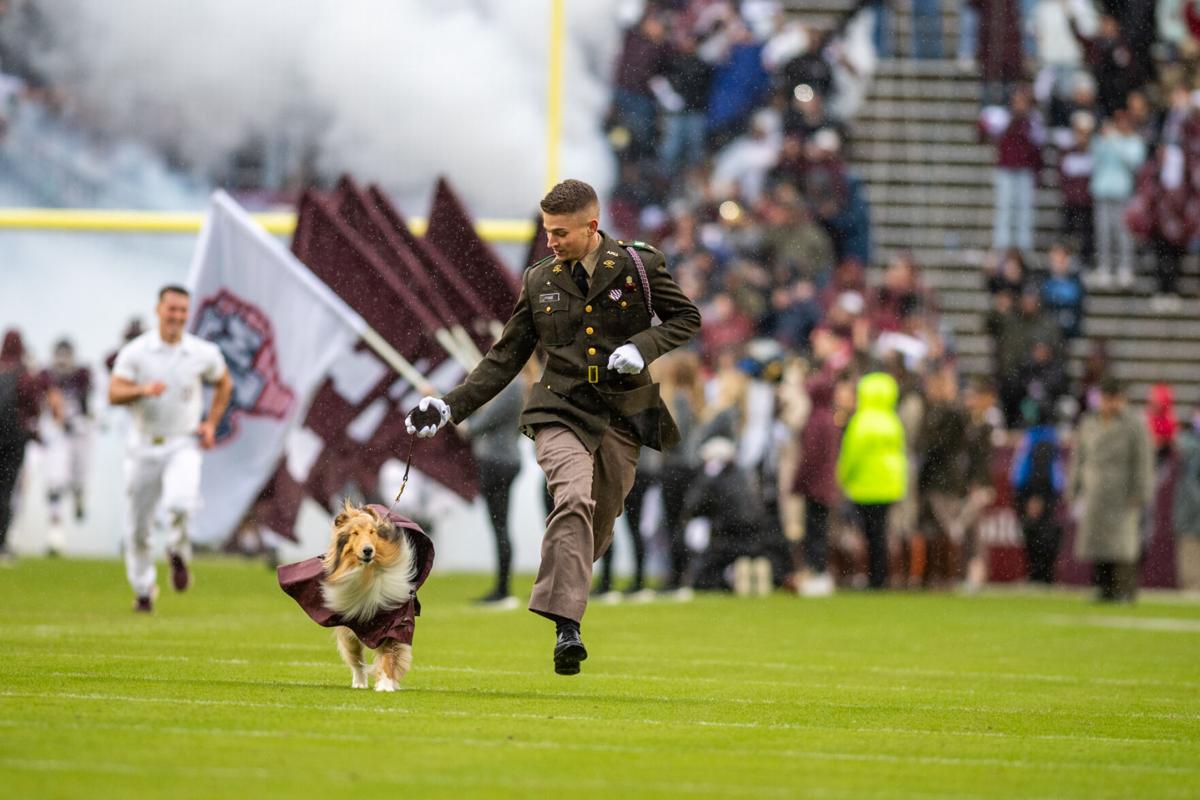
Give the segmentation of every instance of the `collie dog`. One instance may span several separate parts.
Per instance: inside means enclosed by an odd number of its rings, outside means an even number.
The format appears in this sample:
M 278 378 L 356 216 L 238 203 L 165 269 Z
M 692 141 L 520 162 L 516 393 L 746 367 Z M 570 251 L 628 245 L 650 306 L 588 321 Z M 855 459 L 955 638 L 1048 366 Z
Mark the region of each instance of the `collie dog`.
M 414 549 L 405 533 L 373 508 L 363 508 L 346 501 L 333 521 L 331 542 L 322 560 L 324 574 L 321 587 L 326 606 L 349 622 L 366 624 L 380 615 L 402 607 L 412 601 L 417 568 Z M 412 646 L 390 638 L 375 649 L 374 672 L 376 691 L 391 692 L 412 666 Z M 352 688 L 368 688 L 367 665 L 363 660 L 364 644 L 350 627 L 340 626 L 335 629 L 338 651 L 352 671 Z

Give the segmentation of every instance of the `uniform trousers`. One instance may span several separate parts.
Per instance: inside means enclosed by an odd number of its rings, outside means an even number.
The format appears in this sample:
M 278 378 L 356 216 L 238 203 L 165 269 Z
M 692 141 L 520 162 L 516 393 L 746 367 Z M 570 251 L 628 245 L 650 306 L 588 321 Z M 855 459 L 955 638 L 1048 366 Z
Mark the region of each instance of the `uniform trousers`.
M 529 610 L 551 618 L 559 617 L 580 622 L 585 611 L 592 578 L 593 563 L 605 553 L 612 540 L 614 523 L 634 482 L 640 446 L 632 432 L 614 424 L 604 433 L 598 448 L 593 454 L 568 427 L 556 424 L 540 425 L 535 434 L 535 452 L 538 463 L 545 473 L 553 505 L 547 518 L 539 568 L 530 599 Z
M 150 596 L 156 580 L 154 557 L 151 548 L 151 534 L 156 510 L 161 506 L 170 516 L 168 552 L 189 561 L 192 554 L 187 529 L 198 504 L 201 472 L 201 452 L 195 437 L 189 436 L 169 437 L 163 444 L 139 444 L 129 446 L 124 461 L 126 504 L 125 558 L 128 582 L 138 596 Z

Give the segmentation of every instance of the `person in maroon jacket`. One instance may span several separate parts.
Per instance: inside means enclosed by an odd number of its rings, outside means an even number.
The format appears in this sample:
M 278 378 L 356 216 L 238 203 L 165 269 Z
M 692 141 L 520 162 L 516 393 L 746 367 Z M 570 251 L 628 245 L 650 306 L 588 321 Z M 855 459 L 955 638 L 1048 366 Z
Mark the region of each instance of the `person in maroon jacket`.
M 646 12 L 638 24 L 627 31 L 622 52 L 616 67 L 611 115 L 614 124 L 625 128 L 629 135 L 628 156 L 632 159 L 654 155 L 657 114 L 657 106 L 650 84 L 651 79 L 667 72 L 671 50 L 666 38 L 666 26 L 653 10 Z
M 1044 131 L 1039 114 L 1033 105 L 1032 92 L 1028 86 L 1020 86 L 1014 90 L 1008 107 L 988 106 L 981 114 L 980 127 L 983 134 L 994 143 L 996 151 L 995 192 L 995 210 L 993 236 L 993 250 L 1001 251 L 1014 246 L 1027 253 L 1033 249 L 1033 213 L 1036 176 L 1042 165 L 1041 147 L 1044 142 Z
M 27 442 L 33 437 L 43 398 L 47 401 L 56 420 L 62 420 L 62 409 L 58 393 L 37 374 L 29 370 L 25 363 L 25 349 L 22 337 L 16 329 L 10 329 L 4 335 L 0 350 L 0 563 L 9 562 L 12 557 L 7 548 L 7 535 L 12 519 L 12 499 L 23 461 Z
M 807 574 L 799 587 L 800 594 L 807 596 L 825 596 L 833 593 L 834 583 L 828 572 L 828 524 L 829 510 L 837 503 L 840 496 L 836 479 L 836 465 L 840 440 L 840 432 L 835 422 L 833 404 L 835 384 L 828 376 L 818 375 L 809 381 L 807 388 L 812 406 L 809 418 L 800 435 L 800 460 L 793 482 L 793 491 L 805 499 L 805 531 L 801 546 Z
M 42 373 L 42 380 L 57 389 L 61 397 L 64 417 L 61 426 L 57 425 L 45 432 L 44 449 L 45 460 L 44 471 L 50 520 L 47 543 L 52 554 L 61 551 L 65 543 L 62 525 L 65 519 L 65 507 L 68 497 L 72 499 L 75 519 L 81 521 L 84 517 L 84 491 L 90 441 L 89 433 L 91 381 L 91 371 L 76 361 L 74 348 L 70 340 L 64 339 L 55 344 L 51 366 Z

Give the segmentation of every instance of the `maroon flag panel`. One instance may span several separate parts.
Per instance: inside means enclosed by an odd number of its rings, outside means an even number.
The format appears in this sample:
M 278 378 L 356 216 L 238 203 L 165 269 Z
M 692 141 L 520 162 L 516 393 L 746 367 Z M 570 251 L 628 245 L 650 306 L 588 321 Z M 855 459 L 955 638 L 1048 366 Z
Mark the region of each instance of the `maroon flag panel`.
M 347 180 L 338 193 L 338 201 L 308 191 L 301 200 L 292 250 L 303 263 L 358 313 L 407 360 L 418 363 L 425 372 L 446 360 L 448 354 L 432 339 L 432 332 L 445 326 L 434 305 L 413 288 L 417 282 L 405 277 L 424 274 L 420 263 L 390 229 L 390 222 L 367 204 L 362 193 Z M 303 483 L 296 482 L 282 461 L 254 507 L 254 519 L 282 535 L 292 538 L 302 496 L 309 495 L 328 508 L 351 482 L 368 495 L 378 496 L 378 470 L 389 459 L 406 457 L 409 441 L 402 419 L 407 409 L 400 407 L 414 387 L 397 386 L 398 376 L 391 370 L 357 401 L 346 399 L 328 379 L 316 393 L 304 424 L 326 443 L 315 458 Z M 415 467 L 470 501 L 477 495 L 477 468 L 467 443 L 449 429 L 417 450 L 421 457 Z M 347 429 L 368 407 L 383 400 L 386 404 L 382 420 L 364 443 L 351 438 Z
M 424 239 L 449 259 L 459 272 L 478 292 L 485 301 L 493 319 L 504 321 L 511 315 L 517 301 L 518 283 L 491 247 L 476 232 L 474 222 L 460 199 L 445 179 L 439 177 Z
M 378 208 L 373 197 L 360 187 L 348 176 L 343 176 L 331 196 L 331 203 L 340 218 L 361 235 L 364 241 L 411 292 L 411 298 L 406 298 L 406 303 L 411 307 L 429 310 L 432 321 L 428 323 L 427 333 L 460 324 L 459 313 L 453 308 L 449 299 L 436 289 L 434 282 L 418 258 L 396 232 L 390 219 Z
M 491 346 L 492 337 L 487 323 L 496 318 L 483 298 L 442 252 L 430 243 L 412 233 L 403 217 L 383 191 L 373 184 L 368 191 L 370 199 L 375 207 L 389 222 L 400 240 L 417 258 L 432 282 L 433 290 L 445 298 L 456 312 L 456 317 L 482 351 Z M 511 306 L 500 319 L 506 319 L 511 312 Z

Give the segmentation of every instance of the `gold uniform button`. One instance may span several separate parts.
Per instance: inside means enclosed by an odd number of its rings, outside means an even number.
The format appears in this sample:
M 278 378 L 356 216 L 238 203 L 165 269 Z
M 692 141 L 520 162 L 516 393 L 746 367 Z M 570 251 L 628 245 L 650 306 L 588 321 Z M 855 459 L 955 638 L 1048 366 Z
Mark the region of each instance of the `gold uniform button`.
M 590 304 L 585 306 L 585 312 L 589 312 L 588 313 L 592 312 L 592 307 Z
M 585 329 L 585 332 L 589 335 L 593 335 L 594 331 L 593 327 L 589 326 Z
M 590 347 L 588 350 L 588 356 L 592 356 L 596 355 L 597 351 L 595 347 Z
M 550 306 L 546 306 L 545 311 L 546 313 L 550 313 L 551 312 L 551 308 Z
M 627 307 L 627 302 L 625 301 L 621 301 L 620 306 L 623 308 Z

